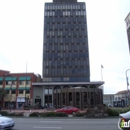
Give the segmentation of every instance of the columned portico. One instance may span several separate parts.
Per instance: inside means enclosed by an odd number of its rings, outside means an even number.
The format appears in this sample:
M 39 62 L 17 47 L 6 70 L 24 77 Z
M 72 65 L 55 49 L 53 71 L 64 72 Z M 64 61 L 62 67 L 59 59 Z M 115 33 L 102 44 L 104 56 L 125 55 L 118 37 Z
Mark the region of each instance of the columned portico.
M 94 107 L 98 104 L 102 104 L 103 100 L 102 97 L 103 92 L 102 89 L 101 89 L 98 87 L 104 83 L 105 82 L 92 82 L 74 83 L 70 82 L 72 83 L 47 83 L 33 83 L 33 86 L 37 88 L 37 89 L 43 87 L 43 102 L 45 102 L 45 88 L 48 88 L 52 90 L 52 94 L 48 93 L 49 95 L 46 94 L 46 96 L 50 96 L 51 100 L 49 98 L 49 104 L 50 104 L 56 108 L 61 108 L 65 106 L 74 106 L 81 109 L 89 108 Z M 41 105 L 45 105 L 44 103 Z

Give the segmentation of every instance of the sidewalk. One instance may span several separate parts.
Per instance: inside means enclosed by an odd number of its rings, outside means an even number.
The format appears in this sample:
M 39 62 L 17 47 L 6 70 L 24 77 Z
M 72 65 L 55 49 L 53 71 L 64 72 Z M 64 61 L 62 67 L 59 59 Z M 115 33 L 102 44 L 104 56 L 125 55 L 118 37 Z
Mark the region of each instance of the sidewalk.
M 34 109 L 30 110 L 32 109 L 28 110 L 18 109 L 13 109 L 12 108 L 11 113 L 16 112 L 14 113 L 19 113 L 24 112 L 22 113 L 27 113 L 40 112 L 38 113 L 47 112 L 53 112 L 54 110 L 40 109 Z M 81 113 L 86 112 L 85 110 L 80 110 Z M 1 110 L 4 111 L 10 112 L 10 110 Z
M 39 112 L 40 113 L 44 112 L 48 112 L 48 110 L 42 109 L 34 109 L 30 110 L 32 109 L 28 110 L 17 109 L 13 109 L 12 108 L 11 113 L 15 112 L 18 113 L 24 112 L 22 113 L 28 113 Z M 10 112 L 10 110 L 1 110 L 4 111 Z

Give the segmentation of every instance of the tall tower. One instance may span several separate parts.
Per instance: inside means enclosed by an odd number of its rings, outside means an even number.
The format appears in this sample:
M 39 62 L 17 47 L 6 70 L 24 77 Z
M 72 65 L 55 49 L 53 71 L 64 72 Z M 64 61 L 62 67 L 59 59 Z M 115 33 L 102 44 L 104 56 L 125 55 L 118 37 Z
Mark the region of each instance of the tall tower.
M 46 82 L 90 82 L 90 75 L 89 58 L 88 37 L 87 30 L 86 11 L 86 7 L 84 2 L 77 2 L 77 0 L 53 0 L 53 2 L 51 3 L 45 3 L 44 24 L 44 33 L 43 54 L 43 81 Z
M 130 53 L 130 13 L 129 13 L 126 18 L 126 20 L 125 18 L 127 32 L 128 40 L 129 51 Z

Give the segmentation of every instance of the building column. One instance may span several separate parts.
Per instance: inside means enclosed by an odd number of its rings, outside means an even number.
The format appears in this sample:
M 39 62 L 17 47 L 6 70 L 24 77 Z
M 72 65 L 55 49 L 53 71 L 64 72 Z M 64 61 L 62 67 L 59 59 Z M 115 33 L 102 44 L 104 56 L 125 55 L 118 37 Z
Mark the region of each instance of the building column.
M 80 96 L 79 94 L 80 100 L 80 108 L 82 111 L 82 103 L 81 92 L 81 87 L 80 89 L 80 93 L 79 91 Z
M 82 89 L 82 107 L 84 111 L 84 91 Z
M 87 107 L 88 109 L 91 108 L 90 99 L 90 91 L 89 90 L 90 86 L 88 86 L 87 91 Z
M 61 85 L 60 96 L 60 100 L 61 98 L 60 103 L 60 107 L 62 107 L 63 100 L 62 99 L 62 87 Z
M 74 87 L 74 105 L 76 108 L 76 91 Z
M 56 108 L 58 108 L 58 98 L 57 87 L 56 90 Z
M 95 97 L 96 99 L 95 95 L 96 97 L 95 92 L 95 88 L 93 88 L 93 98 L 94 108 L 95 106 Z
M 72 104 L 74 107 L 74 88 L 72 87 L 73 88 L 72 91 Z
M 54 104 L 54 86 L 52 86 L 52 107 Z
M 68 87 L 67 89 L 67 96 L 66 94 L 67 98 L 66 96 L 67 100 L 67 107 L 69 103 L 69 98 Z
M 76 106 L 76 95 L 75 88 L 74 86 L 73 93 L 73 104 L 75 108 Z
M 55 99 L 56 99 L 55 92 L 55 88 L 54 90 L 55 86 L 54 85 L 53 92 L 53 106 L 54 108 L 56 104 Z
M 42 105 L 45 106 L 45 88 L 46 87 L 42 86 L 43 90 L 42 88 L 43 92 L 43 95 L 42 100 L 43 98 L 42 102 Z
M 67 98 L 66 94 L 67 90 L 68 89 L 64 88 L 65 92 L 64 90 L 65 98 L 65 106 L 67 106 Z

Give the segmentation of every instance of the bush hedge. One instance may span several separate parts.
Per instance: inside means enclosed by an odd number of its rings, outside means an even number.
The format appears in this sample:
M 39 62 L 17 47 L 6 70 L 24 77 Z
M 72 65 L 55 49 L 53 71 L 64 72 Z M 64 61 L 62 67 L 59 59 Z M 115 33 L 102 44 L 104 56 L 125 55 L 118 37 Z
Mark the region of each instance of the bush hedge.
M 65 117 L 69 116 L 65 113 L 59 112 L 55 114 L 57 115 L 55 116 L 60 117 Z
M 107 112 L 109 116 L 119 116 L 119 114 L 128 112 L 129 110 L 130 112 L 130 107 L 126 107 L 128 108 L 107 108 Z
M 41 117 L 56 117 L 56 113 L 54 112 L 44 112 L 46 113 L 41 113 Z
M 40 117 L 38 116 L 43 117 L 66 117 L 69 116 L 65 113 L 61 113 L 57 112 L 59 113 L 53 112 L 46 112 L 42 113 L 34 112 L 32 113 L 28 116 L 33 117 Z
M 40 115 L 40 113 L 36 112 L 31 113 L 29 116 L 32 117 L 39 117 Z
M 85 113 L 83 113 L 77 112 L 79 113 L 75 113 L 74 116 L 77 117 L 81 117 L 85 116 Z
M 6 111 L 0 111 L 0 114 L 3 116 L 8 116 L 10 114 Z
M 20 117 L 25 115 L 22 113 L 24 112 L 19 112 L 21 113 L 9 113 L 8 116 L 15 116 L 19 117 L 20 115 Z

